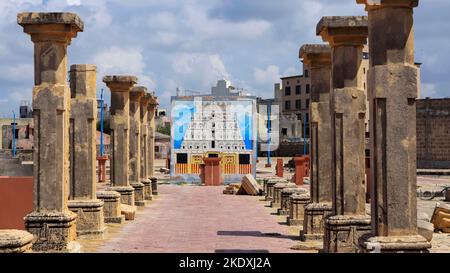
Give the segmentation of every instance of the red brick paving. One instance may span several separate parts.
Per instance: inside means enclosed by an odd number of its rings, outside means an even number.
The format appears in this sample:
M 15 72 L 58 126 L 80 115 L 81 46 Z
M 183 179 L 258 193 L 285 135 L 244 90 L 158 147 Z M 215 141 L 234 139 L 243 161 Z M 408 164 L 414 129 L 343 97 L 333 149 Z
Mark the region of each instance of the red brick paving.
M 173 185 L 159 185 L 160 196 L 147 207 L 139 211 L 135 221 L 124 225 L 119 232 L 103 243 L 95 250 L 99 252 L 165 252 L 186 253 L 204 252 L 208 253 L 221 252 L 296 252 L 288 248 L 296 243 L 296 238 L 288 235 L 288 226 L 278 224 L 280 218 L 270 214 L 270 209 L 265 207 L 266 203 L 259 201 L 262 197 L 222 195 L 223 187 L 178 186 Z

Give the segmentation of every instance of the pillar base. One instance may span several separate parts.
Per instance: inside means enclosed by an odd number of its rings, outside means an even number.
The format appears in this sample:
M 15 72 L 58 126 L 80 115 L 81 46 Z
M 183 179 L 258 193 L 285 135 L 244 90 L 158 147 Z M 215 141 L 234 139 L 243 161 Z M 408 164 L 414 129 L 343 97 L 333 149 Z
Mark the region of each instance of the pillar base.
M 28 232 L 20 230 L 0 230 L 0 253 L 26 253 L 32 251 L 32 247 L 33 235 Z
M 68 206 L 69 210 L 77 214 L 77 219 L 76 223 L 77 235 L 83 237 L 90 239 L 103 239 L 106 228 L 104 224 L 104 215 L 103 208 L 104 202 L 100 200 L 68 200 Z
M 336 215 L 328 217 L 325 222 L 324 246 L 323 251 L 327 253 L 359 253 L 359 240 L 362 236 L 371 232 L 371 220 L 370 216 L 364 215 Z
M 147 179 L 145 179 L 141 180 L 141 183 L 144 184 L 144 190 L 145 200 L 150 201 L 153 199 L 152 194 L 152 187 L 151 180 Z
M 35 236 L 32 249 L 36 252 L 80 252 L 80 247 L 79 243 L 75 241 L 77 236 L 76 233 L 76 221 L 77 215 L 70 211 L 65 212 L 32 212 L 25 217 L 25 226 L 28 232 L 29 232 Z
M 107 223 L 114 223 L 121 224 L 125 222 L 125 216 L 121 214 L 120 200 L 120 196 L 121 196 L 118 192 L 114 191 L 98 191 L 97 194 L 97 198 L 103 201 L 104 203 L 103 207 L 104 215 L 104 222 Z
M 304 215 L 305 207 L 310 201 L 310 195 L 308 194 L 293 194 L 290 198 L 290 203 L 289 214 L 287 218 L 287 222 L 289 226 L 302 226 L 304 222 Z
M 154 195 L 158 195 L 157 182 L 157 178 L 155 177 L 151 177 L 150 179 L 152 183 L 152 194 Z
M 120 199 L 121 203 L 127 205 L 134 206 L 135 200 L 134 192 L 134 188 L 131 186 L 113 186 L 108 189 L 108 191 L 115 191 L 119 193 L 120 195 Z
M 331 214 L 332 208 L 332 203 L 311 203 L 305 206 L 303 230 L 300 231 L 300 241 L 315 240 L 323 240 L 324 227 L 325 223 L 325 218 Z
M 428 253 L 430 248 L 432 247 L 431 243 L 427 241 L 424 237 L 420 235 L 400 236 L 391 236 L 371 237 L 371 235 L 365 235 L 359 240 L 360 251 L 364 253 Z
M 130 184 L 134 189 L 135 202 L 135 206 L 146 206 L 145 195 L 145 186 L 143 183 L 139 182 L 131 182 Z

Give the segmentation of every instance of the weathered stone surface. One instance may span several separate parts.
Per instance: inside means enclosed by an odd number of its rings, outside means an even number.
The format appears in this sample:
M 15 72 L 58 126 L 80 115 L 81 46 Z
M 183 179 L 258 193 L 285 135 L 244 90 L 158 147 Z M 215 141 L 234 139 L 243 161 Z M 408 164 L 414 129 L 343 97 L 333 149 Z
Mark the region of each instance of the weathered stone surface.
M 311 202 L 308 213 L 306 208 L 307 204 L 306 196 L 295 199 L 290 212 L 288 223 L 294 225 L 303 225 L 301 232 L 301 236 L 302 240 L 313 240 L 322 238 L 323 230 L 323 217 L 329 213 L 328 209 L 322 209 L 332 202 L 332 166 L 334 163 L 332 160 L 330 99 L 331 81 L 331 50 L 330 46 L 323 44 L 309 44 L 301 46 L 299 57 L 303 59 L 303 63 L 310 68 L 311 86 L 312 86 L 310 116 L 311 114 L 311 149 L 310 156 L 311 160 L 310 191 Z
M 72 28 L 74 28 L 74 33 L 78 32 L 83 31 L 84 27 L 84 23 L 78 15 L 74 13 L 48 13 L 30 12 L 18 13 L 17 20 L 18 24 L 24 27 L 26 26 L 51 24 L 56 25 L 68 25 Z
M 158 186 L 157 182 L 157 178 L 155 177 L 151 177 L 150 180 L 151 180 L 152 192 L 153 195 L 158 195 L 158 191 L 157 184 Z
M 95 199 L 91 200 L 70 200 L 68 203 L 68 209 L 77 214 L 76 227 L 77 231 L 77 235 L 93 239 L 102 239 L 104 235 L 106 228 L 104 225 L 104 217 L 103 208 L 104 202 L 100 200 Z
M 311 203 L 305 206 L 304 217 L 304 221 L 303 230 L 300 231 L 300 238 L 302 241 L 313 240 L 323 240 L 323 237 L 325 225 L 325 219 L 331 214 L 332 210 L 332 203 Z
M 272 201 L 274 196 L 274 186 L 278 183 L 287 183 L 287 181 L 286 179 L 278 178 L 274 178 L 276 179 L 272 179 L 268 180 L 266 187 L 267 187 L 267 191 L 265 200 L 268 201 Z
M 423 220 L 418 220 L 418 224 L 417 222 L 418 228 L 418 234 L 422 236 L 429 242 L 432 240 L 434 232 L 434 225 L 431 223 L 427 221 Z M 449 221 L 450 223 L 450 220 Z
M 419 235 L 397 236 L 380 236 L 376 237 L 369 235 L 361 237 L 360 241 L 361 251 L 367 253 L 429 253 L 428 249 L 431 248 L 431 243 L 426 240 L 423 236 Z
M 144 192 L 145 200 L 149 201 L 153 199 L 152 194 L 152 189 L 150 177 L 149 172 L 149 136 L 148 113 L 148 106 L 151 96 L 151 95 L 147 93 L 141 98 L 140 103 L 140 110 L 141 132 L 140 144 L 141 146 L 141 157 L 140 164 L 141 162 L 140 181 L 144 185 Z
M 296 184 L 292 183 L 278 183 L 274 185 L 273 190 L 273 199 L 271 202 L 270 206 L 273 208 L 279 208 L 281 205 L 281 191 L 286 188 L 296 188 L 297 186 Z
M 32 245 L 33 235 L 28 232 L 20 230 L 0 230 L 0 253 L 24 253 L 32 251 Z
M 370 229 L 370 222 L 365 214 L 365 131 L 366 97 L 363 85 L 362 67 L 363 47 L 367 43 L 368 27 L 367 16 L 351 16 L 349 17 L 323 17 L 317 26 L 317 34 L 330 44 L 332 52 L 332 74 L 330 100 L 331 122 L 332 158 L 332 183 L 333 187 L 332 196 L 333 216 L 326 220 L 324 242 L 324 252 L 357 252 L 359 237 Z
M 323 251 L 327 253 L 359 253 L 359 240 L 363 235 L 370 234 L 371 230 L 371 220 L 370 216 L 360 215 L 337 215 L 326 218 L 325 222 L 324 245 Z
M 371 164 L 373 189 L 371 193 L 373 238 L 366 238 L 366 244 L 362 243 L 363 249 L 367 250 L 367 243 L 378 243 L 377 247 L 381 248 L 381 252 L 390 251 L 405 251 L 426 252 L 430 245 L 422 236 L 418 235 L 417 223 L 416 176 L 416 101 L 418 90 L 418 70 L 414 62 L 414 39 L 413 8 L 418 5 L 418 1 L 408 0 L 377 1 L 379 2 L 357 0 L 358 3 L 365 4 L 368 15 L 370 66 L 368 77 L 368 92 L 370 112 L 375 114 L 370 118 L 371 142 Z
M 137 78 L 133 76 L 121 76 L 116 75 L 112 76 L 105 76 L 103 80 L 111 91 L 111 176 L 111 182 L 113 186 L 112 190 L 119 192 L 122 196 L 120 201 L 124 204 L 134 205 L 134 196 L 133 189 L 129 183 L 129 136 L 130 132 L 129 103 L 130 90 L 137 80 Z
M 141 113 L 140 108 L 141 104 L 140 99 L 144 96 L 147 89 L 142 86 L 136 86 L 131 89 L 130 98 L 130 108 L 129 112 L 130 116 L 130 135 L 129 162 L 130 166 L 129 171 L 129 178 L 130 184 L 135 190 L 135 205 L 140 206 L 146 206 L 145 197 L 144 184 L 138 181 L 141 179 Z
M 103 210 L 104 208 L 104 222 L 107 223 L 116 223 L 120 224 L 124 223 L 125 219 L 125 215 L 121 215 L 120 199 L 121 195 L 118 192 L 114 191 L 98 191 L 97 194 L 97 198 L 103 201 L 104 203 Z
M 436 230 L 440 230 L 445 232 L 450 233 L 450 205 L 446 204 L 438 204 L 435 208 L 431 219 L 431 223 L 433 223 L 435 231 Z
M 277 211 L 278 215 L 287 215 L 289 214 L 290 204 L 290 197 L 294 194 L 307 194 L 308 192 L 309 191 L 303 188 L 286 188 L 281 190 L 280 208 Z
M 72 65 L 70 72 L 71 102 L 70 131 L 70 191 L 68 207 L 72 211 L 78 214 L 77 223 L 77 234 L 90 237 L 101 238 L 105 229 L 103 215 L 103 202 L 96 199 L 96 177 L 95 173 L 96 169 L 95 163 L 96 157 L 96 145 L 95 141 L 96 135 L 97 106 L 96 95 L 96 69 L 95 65 Z
M 148 106 L 147 111 L 148 109 L 148 120 L 147 124 L 149 132 L 148 133 L 148 167 L 147 174 L 149 179 L 153 181 L 152 178 L 154 176 L 155 148 L 154 150 L 155 144 L 155 134 L 156 130 L 155 123 L 155 115 L 156 107 L 158 106 L 158 102 L 157 97 L 151 94 L 149 98 Z M 157 186 L 156 182 L 152 183 L 152 192 L 154 196 L 158 194 L 157 190 Z
M 304 221 L 305 207 L 309 202 L 310 204 L 310 194 L 306 193 L 295 193 L 290 196 L 289 205 L 289 214 L 287 218 L 287 221 L 288 225 L 293 226 L 299 226 L 303 225 Z
M 260 186 L 251 174 L 246 174 L 242 179 L 242 184 L 241 186 L 245 192 L 249 195 L 259 195 L 262 191 L 262 190 Z
M 25 225 L 28 231 L 36 236 L 32 250 L 41 251 L 77 251 L 78 245 L 73 241 L 76 239 L 75 224 L 76 215 L 68 210 L 67 199 L 69 192 L 69 133 L 70 101 L 70 91 L 67 85 L 67 47 L 72 39 L 83 28 L 81 20 L 76 15 L 67 13 L 22 13 L 18 15 L 17 22 L 24 27 L 24 32 L 30 35 L 34 44 L 35 84 L 33 91 L 33 114 L 35 131 L 34 146 L 34 211 L 25 217 Z
M 134 220 L 135 218 L 136 211 L 136 207 L 135 206 L 131 206 L 123 204 L 120 205 L 121 210 L 121 214 L 124 215 L 126 220 Z

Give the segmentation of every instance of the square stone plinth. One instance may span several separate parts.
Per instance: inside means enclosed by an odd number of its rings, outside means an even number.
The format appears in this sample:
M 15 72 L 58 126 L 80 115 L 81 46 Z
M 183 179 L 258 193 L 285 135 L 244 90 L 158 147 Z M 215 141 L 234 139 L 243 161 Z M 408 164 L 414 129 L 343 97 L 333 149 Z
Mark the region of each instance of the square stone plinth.
M 371 220 L 370 216 L 362 215 L 337 215 L 328 217 L 325 221 L 324 248 L 324 252 L 333 253 L 359 253 L 359 240 L 362 236 L 371 232 Z
M 121 224 L 125 222 L 125 216 L 121 214 L 120 199 L 120 195 L 118 192 L 114 191 L 98 191 L 97 194 L 97 198 L 103 201 L 104 203 L 103 207 L 104 213 L 104 222 L 107 223 L 112 223 Z
M 32 251 L 32 247 L 33 235 L 28 232 L 20 230 L 0 230 L 0 253 L 24 253 Z
M 77 231 L 77 235 L 90 239 L 103 239 L 106 228 L 104 224 L 104 217 L 103 208 L 104 202 L 100 200 L 70 200 L 68 203 L 68 209 L 77 214 L 77 220 L 76 225 Z
M 431 247 L 431 243 L 429 242 L 423 237 L 419 235 L 401 236 L 377 237 L 370 237 L 370 235 L 360 237 L 360 251 L 366 253 L 428 253 Z
M 325 219 L 331 214 L 332 210 L 332 203 L 309 203 L 305 208 L 305 210 L 303 230 L 300 231 L 300 238 L 302 241 L 313 240 L 323 240 L 323 236 L 325 224 Z
M 46 212 L 32 212 L 25 217 L 25 226 L 28 232 L 34 235 L 33 245 L 32 249 L 36 252 L 80 252 L 80 245 L 76 240 L 77 236 L 76 231 L 76 225 L 75 223 L 77 216 L 74 212 L 69 211 L 65 213 L 57 212 L 52 213 Z

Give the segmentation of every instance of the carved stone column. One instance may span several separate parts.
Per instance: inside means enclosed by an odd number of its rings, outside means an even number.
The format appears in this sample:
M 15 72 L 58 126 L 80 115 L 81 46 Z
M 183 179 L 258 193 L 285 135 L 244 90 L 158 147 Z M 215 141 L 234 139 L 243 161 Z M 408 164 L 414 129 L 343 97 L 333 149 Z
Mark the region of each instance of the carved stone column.
M 70 129 L 70 192 L 68 205 L 69 209 L 78 214 L 77 223 L 77 234 L 80 235 L 98 238 L 102 238 L 105 228 L 104 224 L 103 201 L 96 199 L 96 192 L 96 136 L 97 107 L 96 94 L 96 69 L 95 65 L 72 65 L 70 70 L 71 104 Z
M 103 80 L 111 91 L 111 168 L 110 172 L 112 186 L 110 190 L 119 192 L 121 195 L 121 202 L 122 204 L 134 206 L 135 202 L 134 193 L 134 188 L 130 186 L 129 179 L 129 130 L 130 126 L 129 109 L 129 103 L 130 91 L 133 85 L 137 83 L 137 78 L 133 76 L 105 76 Z
M 68 210 L 67 204 L 69 193 L 69 128 L 70 106 L 70 91 L 67 82 L 67 47 L 78 32 L 83 31 L 83 23 L 77 15 L 72 13 L 19 13 L 16 21 L 24 28 L 24 32 L 30 35 L 34 44 L 35 84 L 33 91 L 33 114 L 35 131 L 34 140 L 34 207 L 33 211 L 25 217 L 25 225 L 27 230 L 34 235 L 33 250 L 38 251 L 61 251 L 66 252 L 79 251 L 79 245 L 76 241 L 76 214 Z
M 135 206 L 144 206 L 146 205 L 144 189 L 144 184 L 140 182 L 141 176 L 141 140 L 141 116 L 140 109 L 141 101 L 140 103 L 141 98 L 145 95 L 147 88 L 140 86 L 136 86 L 131 89 L 130 98 L 130 147 L 129 151 L 130 159 L 130 171 L 129 175 L 130 185 L 134 188 L 135 196 Z
M 370 217 L 365 214 L 365 131 L 366 97 L 363 84 L 363 73 L 362 68 L 363 48 L 367 41 L 368 30 L 367 23 L 367 17 L 359 16 L 337 16 L 333 17 L 323 17 L 317 26 L 317 35 L 321 35 L 324 41 L 328 42 L 332 49 L 332 81 L 330 101 L 331 117 L 332 163 L 332 215 L 325 220 L 324 252 L 355 252 L 359 251 L 358 240 L 364 234 L 370 232 Z
M 141 99 L 140 111 L 141 125 L 141 164 L 140 181 L 144 186 L 144 190 L 145 200 L 153 200 L 152 193 L 152 183 L 149 177 L 149 136 L 148 113 L 148 106 L 151 96 L 148 92 Z
M 367 252 L 427 252 L 431 245 L 426 239 L 418 234 L 417 221 L 416 172 L 416 101 L 418 90 L 418 69 L 414 63 L 414 35 L 413 8 L 418 6 L 419 0 L 385 0 L 373 1 L 357 0 L 357 3 L 364 4 L 368 13 L 370 66 L 368 80 L 368 89 L 370 110 L 371 148 L 371 178 L 373 187 L 371 189 L 371 211 L 373 234 L 361 240 L 361 250 Z
M 152 183 L 152 195 L 158 195 L 157 186 L 157 179 L 154 175 L 155 150 L 155 135 L 156 131 L 155 124 L 155 113 L 158 103 L 157 96 L 151 95 L 148 105 L 148 124 L 147 124 L 149 131 L 148 139 L 149 143 L 148 151 L 149 149 L 148 170 L 148 176 Z
M 301 235 L 301 240 L 316 239 L 322 239 L 323 235 L 325 217 L 331 212 L 332 195 L 331 166 L 333 164 L 332 160 L 330 98 L 331 66 L 331 50 L 329 46 L 324 44 L 306 44 L 301 47 L 300 54 L 304 64 L 310 68 L 311 88 L 311 106 L 310 110 L 311 124 L 311 142 L 310 146 L 311 170 L 311 180 L 310 189 L 311 203 L 306 205 L 304 199 L 302 201 L 305 206 L 303 228 Z

